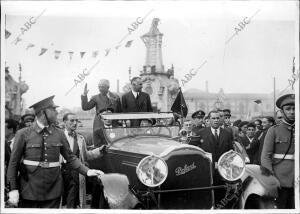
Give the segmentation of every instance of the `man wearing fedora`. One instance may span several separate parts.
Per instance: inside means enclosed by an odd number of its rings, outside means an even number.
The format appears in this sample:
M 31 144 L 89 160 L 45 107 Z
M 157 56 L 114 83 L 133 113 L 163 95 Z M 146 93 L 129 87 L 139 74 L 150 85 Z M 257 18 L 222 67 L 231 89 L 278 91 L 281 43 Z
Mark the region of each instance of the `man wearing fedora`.
M 283 117 L 282 123 L 276 125 L 268 129 L 267 134 L 266 134 L 262 151 L 261 158 L 262 172 L 265 174 L 274 174 L 280 182 L 280 187 L 278 190 L 278 196 L 276 200 L 277 208 L 282 209 L 295 209 L 294 201 L 295 203 L 294 192 L 294 173 L 295 135 L 295 94 L 287 94 L 278 98 L 276 102 L 276 106 L 282 111 Z
M 9 199 L 10 204 L 17 206 L 20 198 L 19 208 L 59 208 L 63 187 L 63 182 L 59 159 L 61 153 L 66 161 L 70 164 L 72 168 L 78 170 L 81 174 L 89 176 L 100 176 L 103 172 L 99 170 L 90 169 L 85 166 L 79 160 L 72 152 L 66 137 L 63 131 L 59 129 L 54 125 L 57 119 L 57 115 L 56 106 L 53 101 L 54 95 L 30 106 L 34 109 L 36 116 L 36 121 L 29 127 L 19 130 L 16 134 L 15 141 L 15 145 L 12 152 L 8 168 L 7 177 L 10 186 Z M 20 171 L 18 180 L 18 171 Z

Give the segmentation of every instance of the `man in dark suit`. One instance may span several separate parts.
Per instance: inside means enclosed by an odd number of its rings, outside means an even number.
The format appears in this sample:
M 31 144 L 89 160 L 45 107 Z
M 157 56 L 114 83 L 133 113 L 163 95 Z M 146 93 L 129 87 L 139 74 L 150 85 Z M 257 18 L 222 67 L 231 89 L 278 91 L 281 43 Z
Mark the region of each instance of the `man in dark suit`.
M 125 112 L 151 112 L 153 111 L 151 102 L 149 94 L 142 92 L 142 81 L 140 77 L 135 77 L 131 79 L 131 84 L 132 90 L 129 92 L 125 93 L 122 97 L 122 111 Z M 139 126 L 140 121 L 138 120 L 132 120 L 131 122 L 131 126 Z
M 224 183 L 221 177 L 217 171 L 217 162 L 221 155 L 226 152 L 233 149 L 233 138 L 231 134 L 222 128 L 220 126 L 220 113 L 214 110 L 209 113 L 209 115 L 211 127 L 204 128 L 199 131 L 200 139 L 198 142 L 194 142 L 193 144 L 203 149 L 203 150 L 212 154 L 212 159 L 214 166 L 215 170 L 214 175 L 214 185 L 223 185 Z M 215 191 L 215 198 L 217 204 L 225 195 L 225 189 L 220 189 Z
M 98 116 L 100 112 L 104 109 L 106 109 L 110 108 L 114 109 L 114 112 L 121 112 L 121 104 L 119 96 L 109 91 L 110 84 L 108 80 L 104 79 L 101 79 L 98 86 L 99 88 L 100 93 L 96 95 L 94 95 L 89 102 L 87 96 L 88 92 L 87 85 L 86 83 L 83 94 L 81 97 L 81 106 L 84 111 L 90 110 L 91 109 L 95 107 L 96 109 L 96 114 L 94 119 L 93 128 L 93 142 L 95 145 L 95 142 L 99 141 L 95 132 L 100 126 L 101 128 L 101 122 L 99 117 Z

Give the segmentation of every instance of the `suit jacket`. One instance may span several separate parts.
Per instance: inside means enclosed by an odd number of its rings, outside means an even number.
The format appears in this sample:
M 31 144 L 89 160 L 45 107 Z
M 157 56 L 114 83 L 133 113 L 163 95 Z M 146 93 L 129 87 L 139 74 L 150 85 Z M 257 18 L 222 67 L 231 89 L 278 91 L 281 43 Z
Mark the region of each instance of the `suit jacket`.
M 87 96 L 81 96 L 81 105 L 82 109 L 86 111 L 91 109 L 95 107 L 96 109 L 96 113 L 93 124 L 93 141 L 94 145 L 100 139 L 98 139 L 96 134 L 95 133 L 97 129 L 102 128 L 103 124 L 98 116 L 99 112 L 103 109 L 109 108 L 113 108 L 115 113 L 116 112 L 121 112 L 121 104 L 119 96 L 111 92 L 108 92 L 108 98 L 100 94 L 93 96 L 89 102 Z
M 139 96 L 136 99 L 134 96 L 131 90 L 130 92 L 126 93 L 122 96 L 122 111 L 125 112 L 151 112 L 153 111 L 149 94 L 148 94 L 144 92 L 140 92 Z M 140 120 L 131 120 L 131 126 L 136 127 L 134 126 L 139 126 L 140 122 Z
M 231 134 L 225 130 L 221 128 L 220 127 L 219 142 L 216 142 L 215 138 L 211 131 L 211 127 L 202 128 L 199 132 L 200 137 L 199 141 L 192 143 L 194 145 L 198 146 L 203 149 L 203 150 L 212 154 L 213 162 L 217 162 L 221 155 L 226 152 L 232 149 L 233 151 L 233 139 Z
M 259 141 L 255 136 L 251 143 L 247 136 L 243 136 L 245 137 L 239 137 L 238 140 L 245 148 L 248 156 L 249 156 L 251 165 L 252 164 L 257 164 L 257 158 L 259 150 Z
M 104 109 L 109 107 L 114 109 L 114 112 L 121 112 L 121 105 L 119 96 L 111 92 L 108 92 L 108 99 L 104 96 L 101 94 L 94 95 L 89 102 L 87 96 L 81 96 L 81 105 L 82 109 L 86 111 L 96 107 L 96 116 L 97 116 L 100 110 Z
M 148 94 L 144 92 L 140 92 L 140 94 L 137 99 L 134 96 L 131 90 L 130 92 L 126 93 L 122 96 L 122 111 L 125 112 L 151 112 L 153 111 L 149 94 Z

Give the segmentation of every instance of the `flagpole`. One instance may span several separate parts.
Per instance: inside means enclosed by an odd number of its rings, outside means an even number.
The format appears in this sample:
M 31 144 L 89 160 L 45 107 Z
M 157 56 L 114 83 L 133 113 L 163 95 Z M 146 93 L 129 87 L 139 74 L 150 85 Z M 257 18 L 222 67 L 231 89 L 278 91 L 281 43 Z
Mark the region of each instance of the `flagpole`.
M 276 80 L 274 75 L 273 80 L 273 108 L 274 118 L 276 118 L 276 109 L 275 105 L 276 99 Z
M 181 126 L 183 126 L 183 115 L 182 102 L 182 96 L 180 96 L 180 103 L 181 117 Z M 181 87 L 179 87 L 179 92 L 183 92 L 181 90 Z

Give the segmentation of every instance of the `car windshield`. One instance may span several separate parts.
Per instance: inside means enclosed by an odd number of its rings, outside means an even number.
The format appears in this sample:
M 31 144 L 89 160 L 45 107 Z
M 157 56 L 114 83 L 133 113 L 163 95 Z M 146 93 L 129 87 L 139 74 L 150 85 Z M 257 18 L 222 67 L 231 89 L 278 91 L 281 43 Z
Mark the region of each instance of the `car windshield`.
M 160 136 L 170 138 L 178 136 L 179 128 L 178 126 L 154 126 L 152 127 L 142 127 L 128 128 L 120 127 L 118 128 L 104 129 L 106 137 L 107 137 L 110 142 L 114 142 L 120 139 L 125 138 L 133 138 L 139 136 Z

